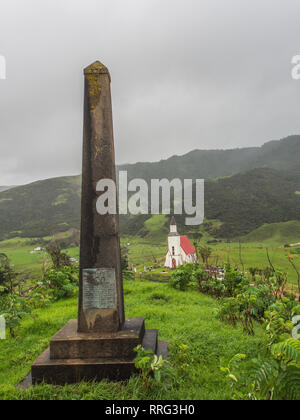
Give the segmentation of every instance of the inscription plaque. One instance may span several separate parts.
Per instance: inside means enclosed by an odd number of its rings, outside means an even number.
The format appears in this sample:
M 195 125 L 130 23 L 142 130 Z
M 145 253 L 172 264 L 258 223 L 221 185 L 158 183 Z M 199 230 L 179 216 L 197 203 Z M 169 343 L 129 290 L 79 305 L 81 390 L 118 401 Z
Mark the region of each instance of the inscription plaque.
M 83 310 L 98 309 L 114 309 L 116 305 L 116 301 L 115 297 L 116 293 L 116 278 L 115 269 L 107 268 L 96 268 L 92 269 L 83 269 Z

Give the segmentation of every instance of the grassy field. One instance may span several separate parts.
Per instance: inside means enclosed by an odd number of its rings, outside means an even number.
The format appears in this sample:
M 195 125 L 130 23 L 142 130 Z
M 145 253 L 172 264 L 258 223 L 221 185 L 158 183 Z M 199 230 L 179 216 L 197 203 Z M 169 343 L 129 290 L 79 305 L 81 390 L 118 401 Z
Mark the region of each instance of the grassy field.
M 12 239 L 0 242 L 0 253 L 5 253 L 9 258 L 12 264 L 16 271 L 20 273 L 20 276 L 28 276 L 32 281 L 40 280 L 42 273 L 43 261 L 46 260 L 50 264 L 49 257 L 46 252 L 31 253 L 35 248 L 40 246 L 44 243 L 42 239 L 40 245 L 38 242 L 34 244 L 32 239 L 20 238 Z M 79 254 L 79 248 L 71 248 L 66 250 L 66 251 L 70 257 L 78 258 Z
M 296 285 L 297 281 L 297 274 L 291 266 L 287 259 L 286 255 L 296 250 L 299 246 L 286 249 L 275 243 L 242 243 L 241 248 L 242 262 L 240 258 L 240 247 L 239 243 L 220 243 L 216 245 L 210 245 L 212 252 L 209 263 L 213 265 L 222 265 L 228 262 L 241 269 L 244 266 L 247 271 L 250 267 L 265 268 L 269 264 L 267 256 L 266 248 L 268 248 L 270 259 L 275 268 L 288 273 L 289 284 Z M 129 260 L 130 264 L 135 265 L 138 271 L 144 271 L 144 267 L 148 268 L 158 266 L 163 266 L 167 249 L 167 241 L 159 243 L 152 242 L 147 239 L 135 238 L 126 237 L 122 242 L 127 248 L 129 252 Z M 296 265 L 300 268 L 300 254 L 293 254 Z
M 256 335 L 252 337 L 245 335 L 239 326 L 235 329 L 217 320 L 214 314 L 217 301 L 196 291 L 181 292 L 173 289 L 167 284 L 162 284 L 145 281 L 125 282 L 125 304 L 127 317 L 145 317 L 147 328 L 158 328 L 160 339 L 170 340 L 170 355 L 174 377 L 167 389 L 159 384 L 145 390 L 139 377 L 133 377 L 127 382 L 88 384 L 83 383 L 72 386 L 58 387 L 43 385 L 32 388 L 25 392 L 17 391 L 15 387 L 29 371 L 32 363 L 49 344 L 50 339 L 69 319 L 77 317 L 77 299 L 71 299 L 58 302 L 48 308 L 37 311 L 35 318 L 29 318 L 23 321 L 16 340 L 10 338 L 0 342 L 0 399 L 74 399 L 176 399 L 185 400 L 192 399 L 207 400 L 228 399 L 232 398 L 232 391 L 228 381 L 220 371 L 221 358 L 226 362 L 237 353 L 245 353 L 251 358 L 265 355 L 266 336 L 260 325 L 255 325 Z M 189 353 L 194 362 L 184 369 L 178 359 L 178 347 L 181 343 L 189 346 Z
M 215 299 L 202 295 L 196 290 L 182 292 L 172 289 L 167 282 L 170 273 L 162 274 L 164 258 L 167 248 L 167 241 L 154 236 L 152 238 L 122 237 L 122 246 L 127 247 L 130 264 L 137 267 L 138 272 L 134 281 L 126 281 L 124 286 L 126 313 L 127 317 L 145 317 L 147 328 L 158 328 L 160 339 L 170 340 L 170 360 L 173 367 L 174 378 L 168 388 L 158 384 L 151 389 L 145 390 L 139 377 L 133 377 L 127 382 L 88 384 L 82 383 L 74 386 L 56 387 L 43 385 L 32 388 L 25 392 L 16 390 L 16 386 L 27 374 L 33 361 L 48 347 L 51 338 L 68 320 L 77 316 L 77 298 L 65 300 L 53 304 L 48 308 L 37 310 L 34 317 L 26 318 L 17 332 L 17 339 L 10 338 L 0 342 L 0 399 L 165 399 L 198 399 L 203 400 L 228 399 L 232 398 L 232 391 L 228 382 L 220 371 L 221 358 L 226 363 L 235 353 L 245 353 L 251 358 L 265 355 L 266 336 L 260 325 L 255 326 L 255 337 L 244 335 L 240 327 L 234 328 L 215 319 L 215 309 L 218 303 Z M 17 271 L 29 274 L 29 280 L 33 283 L 41 277 L 42 266 L 46 253 L 31 254 L 32 250 L 39 245 L 38 241 L 16 238 L 0 243 L 0 252 L 6 252 Z M 242 260 L 245 267 L 264 267 L 268 264 L 265 247 L 269 248 L 270 257 L 274 265 L 288 272 L 290 281 L 296 282 L 296 276 L 289 265 L 285 255 L 287 251 L 278 242 L 265 242 L 258 243 L 242 243 Z M 212 247 L 211 264 L 231 262 L 231 264 L 241 267 L 238 243 L 219 243 Z M 182 368 L 178 353 L 180 344 L 189 345 L 190 356 L 193 360 L 192 366 Z M 79 248 L 72 248 L 65 250 L 70 256 L 78 258 Z M 144 267 L 161 267 L 152 272 L 144 273 Z M 300 255 L 295 255 L 295 263 L 300 266 Z M 158 274 L 164 283 L 150 280 L 157 280 Z M 156 220 L 157 225 L 162 221 Z
M 231 243 L 229 244 L 220 244 L 213 248 L 213 252 L 209 262 L 212 264 L 220 264 L 228 262 L 241 269 L 245 267 L 246 271 L 251 267 L 263 268 L 269 265 L 266 248 L 268 248 L 269 255 L 272 263 L 276 269 L 286 272 L 288 275 L 288 281 L 292 288 L 297 284 L 297 274 L 288 261 L 286 255 L 292 251 L 297 249 L 297 247 L 291 248 L 287 250 L 283 248 L 274 246 L 269 246 L 266 244 L 245 243 L 241 244 L 241 253 L 242 261 L 240 258 L 240 248 L 238 243 Z M 300 255 L 294 253 L 294 262 L 300 271 Z
M 209 263 L 213 265 L 217 264 L 221 265 L 229 262 L 242 270 L 242 262 L 246 270 L 252 267 L 265 268 L 268 264 L 266 249 L 268 248 L 270 257 L 274 267 L 288 273 L 288 280 L 291 285 L 296 285 L 297 281 L 297 276 L 294 270 L 289 263 L 286 254 L 295 252 L 300 246 L 296 246 L 288 249 L 284 249 L 281 242 L 276 242 L 273 237 L 271 241 L 257 242 L 241 243 L 241 249 L 242 261 L 241 263 L 240 256 L 239 243 L 219 243 L 216 245 L 209 245 L 212 249 L 212 254 Z M 121 237 L 122 246 L 127 248 L 130 265 L 135 266 L 140 273 L 144 272 L 144 268 L 155 267 L 163 267 L 164 262 L 167 249 L 167 239 L 163 240 L 155 239 L 132 237 Z M 6 241 L 0 242 L 0 253 L 6 253 L 17 271 L 28 275 L 33 282 L 40 279 L 42 272 L 43 259 L 49 260 L 45 252 L 34 254 L 29 253 L 38 245 L 32 245 L 30 239 L 16 238 Z M 64 250 L 72 257 L 78 258 L 79 254 L 79 247 Z M 300 270 L 300 254 L 293 253 L 294 261 Z

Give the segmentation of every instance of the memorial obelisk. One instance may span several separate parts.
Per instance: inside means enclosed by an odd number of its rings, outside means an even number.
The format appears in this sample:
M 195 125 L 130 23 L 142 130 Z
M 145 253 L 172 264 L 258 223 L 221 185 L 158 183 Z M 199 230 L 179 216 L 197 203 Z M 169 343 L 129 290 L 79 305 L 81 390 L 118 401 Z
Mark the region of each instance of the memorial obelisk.
M 111 95 L 109 70 L 98 61 L 84 69 L 85 83 L 83 157 L 81 227 L 79 293 L 78 319 L 71 320 L 51 339 L 49 348 L 36 360 L 31 369 L 32 383 L 37 384 L 42 382 L 61 385 L 83 381 L 99 381 L 105 378 L 113 380 L 121 380 L 129 378 L 136 370 L 134 361 L 135 355 L 134 348 L 140 344 L 146 349 L 158 354 L 167 355 L 167 342 L 157 340 L 158 330 L 145 330 L 144 318 L 125 318 L 121 264 L 119 226 L 117 211 L 108 213 L 98 211 L 97 201 L 101 195 L 97 187 L 100 180 L 108 180 L 115 184 L 116 178 Z M 112 201 L 116 202 L 116 191 Z
M 117 214 L 98 214 L 96 204 L 99 194 L 96 190 L 98 182 L 102 179 L 112 180 L 116 186 L 115 154 L 114 146 L 111 94 L 110 85 L 111 81 L 108 69 L 101 62 L 96 62 L 84 70 L 85 80 L 84 121 L 83 156 L 82 187 L 80 264 L 79 299 L 78 332 L 115 332 L 122 328 L 125 320 L 124 311 L 120 250 L 119 223 Z

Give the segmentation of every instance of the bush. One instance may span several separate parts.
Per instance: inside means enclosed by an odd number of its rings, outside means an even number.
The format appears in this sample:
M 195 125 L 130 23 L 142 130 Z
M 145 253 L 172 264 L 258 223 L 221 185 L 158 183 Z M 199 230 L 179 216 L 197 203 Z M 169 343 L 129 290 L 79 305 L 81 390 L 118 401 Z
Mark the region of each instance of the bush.
M 195 265 L 187 263 L 175 269 L 171 276 L 171 283 L 174 288 L 183 291 L 187 290 L 188 287 L 192 281 L 194 266 Z
M 264 361 L 256 359 L 252 361 L 252 367 L 249 372 L 243 372 L 236 362 L 234 366 L 230 363 L 226 368 L 220 368 L 225 373 L 232 383 L 235 391 L 235 396 L 240 399 L 263 400 L 300 400 L 300 341 L 292 338 L 289 338 L 283 342 L 272 345 L 269 359 Z M 236 355 L 232 360 L 238 362 L 245 359 L 246 355 Z
M 226 268 L 225 273 L 225 277 L 223 281 L 226 291 L 226 295 L 230 296 L 234 296 L 244 287 L 249 287 L 249 279 L 245 278 L 244 274 L 234 270 L 230 265 L 227 265 Z
M 20 324 L 23 319 L 30 314 L 31 310 L 25 298 L 19 296 L 15 294 L 8 294 L 0 296 L 0 316 L 4 317 L 6 322 L 6 326 L 10 331 L 11 337 L 16 338 L 15 330 Z
M 51 269 L 46 270 L 44 281 L 43 281 L 45 286 L 49 287 L 52 293 L 53 299 L 57 300 L 74 296 L 78 289 L 78 266 L 66 266 L 57 270 Z
M 71 266 L 71 264 L 70 257 L 65 253 L 61 251 L 61 247 L 60 246 L 57 242 L 53 241 L 46 247 L 46 250 L 52 260 L 53 268 L 57 270 L 67 266 Z
M 10 262 L 8 258 L 4 253 L 0 254 L 0 287 L 2 287 L 2 293 L 13 293 L 13 290 L 15 286 L 15 282 L 17 275 L 17 274 L 13 269 L 10 264 Z

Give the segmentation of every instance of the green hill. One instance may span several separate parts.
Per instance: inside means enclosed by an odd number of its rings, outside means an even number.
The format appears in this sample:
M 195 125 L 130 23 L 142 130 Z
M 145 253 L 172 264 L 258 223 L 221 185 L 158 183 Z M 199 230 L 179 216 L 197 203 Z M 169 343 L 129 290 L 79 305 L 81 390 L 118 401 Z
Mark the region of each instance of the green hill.
M 293 220 L 300 220 L 300 195 L 295 193 L 299 191 L 300 181 L 300 170 L 286 171 L 279 171 L 265 168 L 261 168 L 221 179 L 205 181 L 205 216 L 207 220 L 200 228 L 185 227 L 185 215 L 175 215 L 180 231 L 196 235 L 207 234 L 211 236 L 226 239 L 233 239 L 245 235 L 266 223 L 272 223 L 285 222 Z M 132 218 L 121 217 L 121 229 L 123 233 L 130 235 L 138 234 L 143 237 L 149 235 L 151 231 L 145 222 L 150 216 L 143 215 Z M 168 219 L 165 224 L 165 229 L 168 228 Z
M 176 218 L 182 231 L 198 235 L 207 234 L 213 237 L 228 239 L 244 236 L 265 224 L 276 223 L 300 220 L 300 169 L 296 169 L 300 154 L 300 136 L 293 136 L 281 141 L 268 143 L 261 148 L 240 149 L 223 151 L 195 151 L 181 157 L 175 156 L 165 161 L 154 163 L 138 163 L 134 165 L 123 165 L 119 169 L 128 169 L 129 178 L 138 177 L 148 180 L 155 178 L 206 178 L 205 193 L 205 214 L 207 221 L 201 228 L 184 228 L 185 214 Z M 64 232 L 74 228 L 78 229 L 80 222 L 80 202 L 81 176 L 50 179 L 11 189 L 0 193 L 0 240 L 18 236 L 25 237 L 37 237 L 48 236 L 58 232 Z M 121 232 L 126 235 L 136 235 L 157 238 L 168 231 L 168 217 L 152 218 L 150 214 L 138 216 L 120 216 Z
M 219 236 L 225 238 L 231 238 L 245 235 L 266 223 L 272 223 L 285 222 L 293 220 L 300 220 L 300 196 L 295 193 L 299 190 L 300 180 L 300 170 L 286 171 L 280 171 L 261 168 L 215 181 L 206 183 L 205 196 L 205 214 L 208 219 L 218 219 L 223 223 L 216 233 Z
M 294 135 L 278 141 L 272 141 L 265 144 L 261 147 L 245 148 L 226 150 L 194 150 L 182 156 L 173 156 L 168 159 L 157 162 L 142 162 L 120 166 L 119 170 L 127 170 L 130 179 L 135 178 L 142 178 L 148 181 L 151 177 L 172 179 L 177 178 L 183 179 L 187 178 L 198 179 L 200 178 L 205 179 L 220 178 L 253 169 L 266 167 L 271 169 L 288 170 L 296 167 L 300 167 L 299 161 L 300 153 L 300 135 Z
M 17 236 L 26 237 L 39 237 L 51 235 L 57 232 L 63 232 L 73 228 L 78 228 L 80 219 L 80 205 L 81 183 L 80 176 L 76 177 L 68 177 L 56 178 L 43 181 L 39 181 L 28 185 L 15 188 L 0 193 L 0 239 Z
M 291 244 L 300 243 L 300 221 L 290 221 L 288 222 L 266 224 L 255 230 L 250 233 L 242 238 L 242 242 L 266 242 L 270 243 Z
M 10 189 L 15 188 L 14 186 L 0 186 L 0 192 L 6 191 Z

